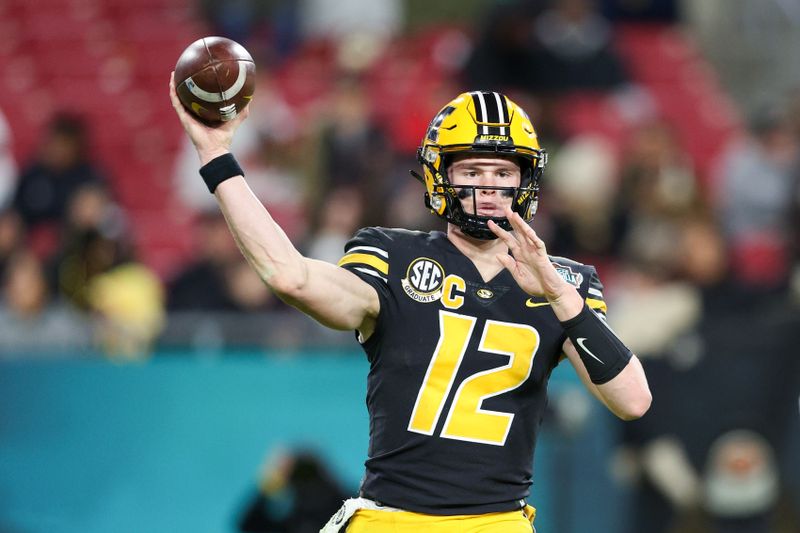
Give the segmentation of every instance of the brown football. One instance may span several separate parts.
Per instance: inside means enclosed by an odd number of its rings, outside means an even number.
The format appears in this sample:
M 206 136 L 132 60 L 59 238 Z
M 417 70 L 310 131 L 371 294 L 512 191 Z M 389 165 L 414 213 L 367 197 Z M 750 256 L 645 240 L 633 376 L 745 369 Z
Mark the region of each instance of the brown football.
M 186 48 L 180 56 L 175 67 L 175 81 L 178 97 L 186 108 L 207 123 L 217 123 L 233 120 L 248 104 L 252 98 L 255 86 L 255 64 L 251 56 L 243 46 L 232 40 L 222 37 L 205 37 L 194 42 Z

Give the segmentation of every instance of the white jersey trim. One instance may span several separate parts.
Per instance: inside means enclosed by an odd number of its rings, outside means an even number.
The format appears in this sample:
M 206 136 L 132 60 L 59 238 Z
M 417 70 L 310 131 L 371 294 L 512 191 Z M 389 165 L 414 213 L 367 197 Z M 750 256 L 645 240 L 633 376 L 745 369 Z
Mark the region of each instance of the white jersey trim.
M 383 257 L 388 259 L 389 255 L 386 251 L 376 247 L 366 246 L 356 246 L 347 250 L 346 255 L 354 252 L 361 251 L 371 252 L 379 255 Z

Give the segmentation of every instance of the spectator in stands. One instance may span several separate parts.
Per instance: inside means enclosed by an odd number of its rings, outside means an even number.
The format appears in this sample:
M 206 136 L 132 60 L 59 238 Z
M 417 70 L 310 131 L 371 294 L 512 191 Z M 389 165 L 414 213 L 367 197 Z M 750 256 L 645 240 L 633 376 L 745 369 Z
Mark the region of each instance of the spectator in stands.
M 624 94 L 626 102 L 637 101 L 627 95 L 632 87 L 627 72 L 613 45 L 613 27 L 601 14 L 592 0 L 548 0 L 526 1 L 514 0 L 493 5 L 485 18 L 486 24 L 464 68 L 464 76 L 468 86 L 508 90 L 528 109 L 538 126 L 537 131 L 544 144 L 552 148 L 564 135 L 558 104 L 566 95 L 579 92 Z
M 552 226 L 553 254 L 563 256 L 575 257 L 584 262 L 602 264 L 610 259 L 613 242 L 613 228 L 611 222 L 615 197 L 618 193 L 617 184 L 618 163 L 613 145 L 602 136 L 582 135 L 571 139 L 553 156 L 548 175 L 548 189 L 551 200 L 546 211 Z
M 702 504 L 691 509 L 679 518 L 673 533 L 712 533 L 735 532 L 758 533 L 793 533 L 800 527 L 800 519 L 781 478 L 773 447 L 759 433 L 745 429 L 735 429 L 723 434 L 714 441 L 710 447 L 702 481 Z
M 372 0 L 368 2 L 357 0 L 341 0 L 337 2 L 330 2 L 326 0 L 302 0 L 299 5 L 301 33 L 305 39 L 329 39 L 339 41 L 350 38 L 354 35 L 363 34 L 382 40 L 397 34 L 404 24 L 404 5 L 400 0 Z
M 146 353 L 153 339 L 160 329 L 163 318 L 163 300 L 161 284 L 156 275 L 146 267 L 136 262 L 122 211 L 112 200 L 105 185 L 98 181 L 87 181 L 76 186 L 64 203 L 62 245 L 51 261 L 51 281 L 59 296 L 74 307 L 96 318 L 96 344 L 109 355 L 130 357 Z
M 149 354 L 152 344 L 163 327 L 164 321 L 164 292 L 160 279 L 148 268 L 141 264 L 128 260 L 90 278 L 86 288 L 86 301 L 96 317 L 95 335 L 97 344 L 107 356 L 114 358 L 129 359 L 140 358 Z
M 363 196 L 357 189 L 349 187 L 341 187 L 330 192 L 328 197 L 321 207 L 322 211 L 319 218 L 319 225 L 313 232 L 306 246 L 308 257 L 333 263 L 337 263 L 346 244 L 352 234 L 360 228 L 359 224 L 362 219 L 362 213 L 365 203 Z
M 0 357 L 28 356 L 45 351 L 49 354 L 65 353 L 69 349 L 85 349 L 91 345 L 91 336 L 87 321 L 83 319 L 70 308 L 51 300 L 42 265 L 38 258 L 29 250 L 19 248 L 7 259 L 7 264 L 2 276 L 2 286 L 0 296 Z
M 258 487 L 244 507 L 238 520 L 238 530 L 247 533 L 318 533 L 320 527 L 339 507 L 349 495 L 340 485 L 321 458 L 311 451 L 300 451 L 292 453 L 278 453 L 266 461 L 259 474 Z
M 614 250 L 623 250 L 638 246 L 640 252 L 647 248 L 657 252 L 653 247 L 659 244 L 658 235 L 670 240 L 676 232 L 676 225 L 687 216 L 706 210 L 689 157 L 679 144 L 673 131 L 666 123 L 653 122 L 644 125 L 635 131 L 623 157 L 619 188 L 614 209 Z M 669 245 L 664 251 L 670 252 Z
M 65 218 L 61 245 L 50 262 L 50 272 L 51 282 L 59 294 L 80 309 L 88 310 L 87 292 L 89 283 L 94 276 L 101 274 L 120 264 L 131 261 L 133 257 L 132 247 L 122 212 L 111 199 L 105 186 L 96 182 L 90 182 L 77 187 L 65 204 Z
M 539 0 L 532 2 L 511 1 L 495 3 L 490 6 L 487 13 L 482 14 L 480 34 L 464 68 L 465 82 L 467 86 L 493 88 L 500 90 L 539 91 L 543 82 L 542 78 L 548 74 L 535 67 L 531 43 L 531 30 L 536 16 L 543 10 L 544 2 Z
M 607 91 L 619 88 L 628 82 L 628 74 L 613 47 L 613 31 L 609 22 L 597 11 L 595 3 L 590 0 L 554 0 L 550 1 L 500 3 L 491 9 L 486 25 L 466 66 L 465 73 L 470 85 L 497 88 L 511 88 L 549 96 L 577 90 Z
M 766 289 L 784 287 L 788 276 L 788 254 L 792 201 L 792 193 L 795 188 L 795 170 L 800 152 L 800 145 L 783 108 L 770 106 L 757 112 L 750 123 L 749 134 L 744 138 L 735 140 L 724 152 L 719 163 L 717 212 L 731 246 L 736 277 L 745 284 Z
M 88 310 L 87 292 L 89 283 L 92 278 L 109 270 L 113 267 L 123 262 L 128 256 L 127 244 L 112 235 L 104 234 L 96 230 L 90 230 L 83 233 L 74 235 L 72 239 L 67 243 L 57 255 L 53 264 L 58 288 L 61 296 L 80 309 Z
M 371 113 L 367 91 L 363 81 L 359 77 L 345 75 L 338 82 L 330 98 L 327 117 L 319 124 L 316 138 L 318 158 L 314 163 L 312 182 L 317 185 L 310 211 L 314 215 L 322 212 L 322 206 L 318 204 L 333 190 L 345 187 L 356 189 L 363 198 L 373 198 L 371 202 L 364 205 L 363 216 L 358 223 L 358 227 L 374 224 L 382 224 L 385 219 L 384 205 L 390 184 L 386 181 L 392 170 L 395 156 L 387 135 L 375 121 Z M 313 224 L 318 225 L 316 219 Z
M 727 250 L 721 233 L 711 218 L 702 217 L 683 221 L 672 245 L 672 257 L 664 265 L 639 271 L 640 282 L 632 285 L 630 274 L 622 282 L 630 290 L 618 295 L 611 318 L 617 332 L 631 337 L 631 345 L 641 352 L 652 390 L 660 399 L 650 416 L 625 426 L 623 433 L 627 462 L 635 490 L 628 532 L 688 532 L 689 524 L 706 523 L 707 531 L 773 531 L 758 529 L 717 529 L 707 524 L 723 517 L 709 500 L 707 491 L 719 476 L 712 444 L 729 431 L 746 429 L 758 434 L 776 456 L 776 464 L 786 464 L 788 433 L 796 425 L 796 393 L 800 368 L 790 348 L 798 342 L 797 313 L 787 313 L 786 303 L 767 295 L 759 297 L 730 282 Z M 781 500 L 775 498 L 747 511 L 743 506 L 739 518 L 752 519 L 764 511 L 773 512 Z M 729 496 L 748 492 L 745 476 L 731 485 Z M 715 383 L 713 394 L 707 389 L 710 382 Z
M 13 209 L 8 208 L 0 211 L 0 276 L 2 276 L 10 257 L 23 245 L 24 239 L 24 233 L 20 217 Z
M 10 259 L 5 279 L 4 290 L 4 300 L 11 312 L 24 319 L 36 316 L 47 306 L 49 297 L 48 290 L 42 266 L 36 257 L 29 252 L 20 250 L 13 255 Z
M 13 206 L 21 216 L 26 227 L 31 228 L 40 224 L 61 224 L 66 214 L 67 206 L 74 193 L 82 186 L 88 184 L 105 184 L 105 178 L 91 160 L 88 145 L 88 132 L 85 122 L 79 117 L 68 114 L 59 114 L 53 118 L 42 140 L 36 158 L 27 165 L 21 173 L 13 199 Z
M 127 222 L 124 214 L 121 208 L 113 199 L 104 185 L 95 182 L 91 182 L 77 188 L 67 203 L 67 211 L 63 231 L 65 235 L 82 232 L 95 228 L 102 228 L 108 232 L 123 232 Z
M 537 91 L 556 93 L 577 90 L 612 90 L 623 86 L 629 78 L 621 60 L 613 48 L 613 30 L 609 22 L 599 13 L 594 0 L 554 0 L 552 7 L 537 17 L 533 29 L 533 66 L 542 74 Z
M 167 308 L 171 314 L 158 342 L 164 347 L 193 345 L 202 350 L 233 347 L 294 346 L 301 342 L 303 333 L 298 332 L 297 320 L 288 327 L 275 312 L 267 319 L 263 314 L 278 311 L 284 306 L 268 289 L 249 266 L 231 238 L 224 218 L 220 213 L 202 212 L 196 218 L 194 240 L 197 253 L 170 281 L 167 288 Z
M 223 35 L 247 46 L 251 37 L 266 25 L 268 12 L 268 2 L 253 0 L 228 0 L 224 2 L 209 0 L 199 0 L 198 6 L 201 13 L 209 23 L 215 35 Z
M 300 44 L 299 8 L 295 0 L 230 0 L 223 2 L 215 0 L 198 0 L 198 9 L 200 14 L 208 23 L 213 35 L 222 35 L 243 44 L 252 54 L 260 68 L 266 65 L 277 65 Z
M 271 294 L 257 277 L 247 272 L 246 264 L 230 235 L 224 218 L 218 213 L 201 214 L 196 225 L 197 230 L 196 241 L 199 252 L 198 257 L 177 274 L 169 285 L 168 294 L 168 310 L 173 311 L 212 311 L 223 312 L 253 310 L 266 310 L 273 302 Z

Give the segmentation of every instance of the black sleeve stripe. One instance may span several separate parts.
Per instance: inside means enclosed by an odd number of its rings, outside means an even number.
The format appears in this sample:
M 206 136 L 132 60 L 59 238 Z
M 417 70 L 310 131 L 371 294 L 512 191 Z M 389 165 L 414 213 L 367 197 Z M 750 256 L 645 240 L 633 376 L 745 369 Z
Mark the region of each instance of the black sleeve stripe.
M 381 275 L 375 271 L 367 268 L 359 267 L 353 267 L 353 269 L 358 271 L 380 279 L 385 283 L 389 283 L 388 282 L 387 278 Z

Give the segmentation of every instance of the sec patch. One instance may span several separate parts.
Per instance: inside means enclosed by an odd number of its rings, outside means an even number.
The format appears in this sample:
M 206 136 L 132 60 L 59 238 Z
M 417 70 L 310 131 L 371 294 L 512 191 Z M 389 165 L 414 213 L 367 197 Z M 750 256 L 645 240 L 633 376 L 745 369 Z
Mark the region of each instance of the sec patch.
M 423 303 L 427 303 L 439 300 L 442 294 L 442 290 L 445 274 L 441 265 L 436 261 L 432 259 L 424 257 L 420 257 L 415 259 L 410 263 L 405 278 L 401 279 L 401 284 L 406 294 L 414 300 Z

